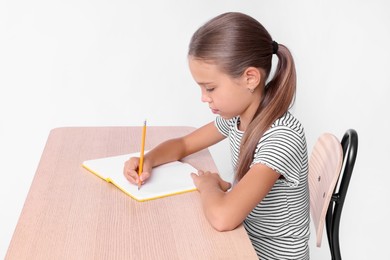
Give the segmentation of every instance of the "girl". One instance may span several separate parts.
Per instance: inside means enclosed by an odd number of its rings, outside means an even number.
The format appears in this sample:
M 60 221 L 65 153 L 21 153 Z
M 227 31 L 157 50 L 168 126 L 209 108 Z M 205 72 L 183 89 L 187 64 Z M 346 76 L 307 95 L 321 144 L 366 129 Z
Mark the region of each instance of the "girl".
M 217 231 L 233 230 L 242 222 L 260 259 L 308 259 L 309 218 L 308 167 L 306 141 L 302 125 L 288 110 L 295 97 L 296 81 L 294 62 L 288 49 L 283 45 L 277 44 L 263 26 L 253 18 L 241 13 L 225 13 L 214 18 L 201 27 L 194 33 L 189 46 L 188 58 L 190 71 L 194 79 L 200 87 L 202 101 L 207 103 L 213 113 L 217 115 L 215 121 L 205 125 L 186 136 L 161 143 L 145 155 L 143 172 L 139 178 L 137 171 L 140 158 L 131 158 L 125 163 L 124 174 L 131 183 L 144 182 L 150 177 L 151 168 L 168 162 L 177 160 L 208 147 L 228 137 L 230 142 L 232 163 L 235 170 L 235 181 L 233 186 L 221 179 L 219 174 L 201 170 L 191 175 L 199 192 L 206 218 Z M 270 73 L 273 53 L 277 55 L 279 61 L 272 80 L 267 80 Z

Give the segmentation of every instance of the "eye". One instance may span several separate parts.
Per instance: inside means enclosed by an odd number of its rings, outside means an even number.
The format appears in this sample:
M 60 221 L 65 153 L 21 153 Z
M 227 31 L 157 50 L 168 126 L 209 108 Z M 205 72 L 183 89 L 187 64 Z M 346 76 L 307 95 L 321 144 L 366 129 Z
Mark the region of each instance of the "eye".
M 204 89 L 208 92 L 210 92 L 214 91 L 215 88 L 213 87 L 207 87 Z

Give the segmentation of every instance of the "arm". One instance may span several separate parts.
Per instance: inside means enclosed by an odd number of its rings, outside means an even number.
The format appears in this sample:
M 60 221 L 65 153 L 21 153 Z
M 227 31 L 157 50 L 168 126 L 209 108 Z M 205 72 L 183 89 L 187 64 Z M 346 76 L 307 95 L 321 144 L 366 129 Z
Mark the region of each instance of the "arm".
M 179 160 L 191 154 L 206 148 L 226 138 L 218 130 L 213 122 L 210 123 L 200 128 L 185 136 L 178 138 L 168 140 L 160 144 L 151 150 L 145 155 L 143 171 L 141 175 L 141 181 L 144 181 L 150 177 L 150 173 L 153 167 L 173 161 Z M 139 163 L 139 158 L 131 158 L 125 162 L 124 174 L 129 181 L 134 184 L 138 183 L 139 176 L 137 172 Z
M 193 174 L 194 181 L 200 193 L 202 202 L 206 216 L 209 221 L 214 228 L 221 231 L 234 229 L 245 220 L 247 216 L 265 197 L 269 192 L 282 173 L 285 180 L 294 185 L 298 185 L 300 174 L 303 174 L 302 169 L 306 168 L 302 160 L 306 155 L 306 144 L 303 132 L 283 127 L 273 129 L 273 134 L 269 136 L 262 144 L 261 148 L 255 155 L 252 166 L 240 181 L 234 187 L 230 192 L 224 192 L 220 181 L 211 173 L 198 176 Z M 280 145 L 282 143 L 287 145 Z
M 246 217 L 252 210 L 268 193 L 280 175 L 270 168 L 262 164 L 254 164 L 247 173 L 235 186 L 231 191 L 225 192 L 228 187 L 220 177 L 215 173 L 205 172 L 207 173 L 199 172 L 199 175 L 193 174 L 192 176 L 201 196 L 201 199 L 205 215 L 212 226 L 219 231 L 226 231 L 234 229 L 243 222 Z
M 169 162 L 179 160 L 189 155 L 199 151 L 208 147 L 226 138 L 219 132 L 214 123 L 215 122 L 210 122 L 210 123 L 200 128 L 185 136 L 178 138 L 168 140 L 160 144 L 156 147 L 146 154 L 145 159 L 150 161 L 152 167 L 153 167 Z

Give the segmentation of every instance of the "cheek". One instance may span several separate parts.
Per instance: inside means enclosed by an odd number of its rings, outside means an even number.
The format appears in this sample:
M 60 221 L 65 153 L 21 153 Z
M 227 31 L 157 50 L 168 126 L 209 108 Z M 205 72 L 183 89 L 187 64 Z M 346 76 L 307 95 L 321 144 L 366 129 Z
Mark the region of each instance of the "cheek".
M 222 105 L 223 105 L 226 111 L 230 111 L 236 113 L 241 113 L 251 102 L 250 94 L 249 91 L 244 91 L 241 89 L 237 90 L 236 88 L 236 91 L 231 91 L 230 93 L 226 93 L 222 100 L 221 106 Z
M 231 103 L 231 105 L 235 105 L 236 103 L 240 103 L 244 98 L 245 100 L 245 94 L 247 93 L 244 93 L 236 86 L 229 88 L 229 91 L 224 92 L 223 97 L 225 103 Z
M 240 105 L 240 97 L 237 96 L 232 94 L 225 94 L 224 96 L 220 96 L 219 98 L 214 99 L 214 103 L 221 109 L 227 112 L 236 112 Z

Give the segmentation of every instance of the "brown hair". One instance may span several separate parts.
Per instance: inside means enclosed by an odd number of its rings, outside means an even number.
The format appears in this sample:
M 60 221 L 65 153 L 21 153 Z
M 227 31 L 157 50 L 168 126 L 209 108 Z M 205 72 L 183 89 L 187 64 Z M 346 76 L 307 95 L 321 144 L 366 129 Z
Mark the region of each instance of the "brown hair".
M 232 12 L 219 15 L 212 19 L 197 30 L 192 37 L 190 42 L 188 55 L 198 59 L 213 62 L 225 73 L 234 78 L 240 77 L 248 67 L 255 67 L 264 71 L 267 79 L 269 76 L 272 64 L 272 55 L 274 51 L 272 38 L 265 28 L 256 20 L 249 16 L 241 13 Z M 270 128 L 273 122 L 287 112 L 295 97 L 296 85 L 296 78 L 294 62 L 290 51 L 283 45 L 279 44 L 276 54 L 278 58 L 278 63 L 273 78 L 265 85 L 262 96 L 261 102 L 251 122 L 247 128 L 241 141 L 240 153 L 238 164 L 236 171 L 236 179 L 240 180 L 250 168 L 256 147 L 263 134 Z

